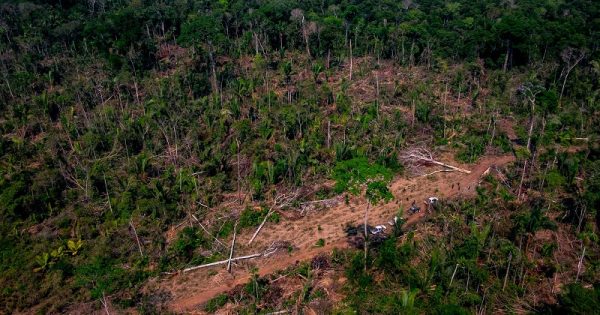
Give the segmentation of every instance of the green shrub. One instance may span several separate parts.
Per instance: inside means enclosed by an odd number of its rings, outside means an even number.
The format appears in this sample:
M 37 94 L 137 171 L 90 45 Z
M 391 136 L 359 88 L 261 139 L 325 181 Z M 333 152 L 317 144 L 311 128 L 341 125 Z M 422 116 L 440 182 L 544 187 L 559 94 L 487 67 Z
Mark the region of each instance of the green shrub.
M 228 301 L 228 296 L 224 294 L 221 294 L 216 297 L 212 299 L 207 302 L 204 308 L 205 311 L 209 313 L 213 313 L 217 311 L 217 310 L 225 305 Z
M 558 313 L 567 314 L 600 314 L 600 284 L 595 284 L 593 288 L 589 289 L 585 288 L 580 283 L 567 285 L 559 299 Z
M 74 273 L 75 277 L 75 286 L 77 287 L 89 289 L 91 293 L 91 298 L 96 299 L 101 298 L 105 294 L 107 295 L 129 286 L 131 282 L 130 274 L 124 269 L 118 266 L 115 261 L 105 257 L 95 257 L 92 262 L 81 266 L 77 268 Z
M 242 228 L 250 227 L 254 227 L 260 225 L 269 211 L 269 209 L 264 207 L 259 210 L 255 210 L 247 206 L 242 212 L 240 216 L 238 225 Z M 273 212 L 266 221 L 277 223 L 280 221 L 280 216 L 278 212 Z
M 204 236 L 205 232 L 196 227 L 185 227 L 179 234 L 177 238 L 170 248 L 171 253 L 173 254 L 176 261 L 182 261 L 187 262 L 193 258 L 194 250 L 201 246 L 205 246 L 209 244 L 209 242 Z

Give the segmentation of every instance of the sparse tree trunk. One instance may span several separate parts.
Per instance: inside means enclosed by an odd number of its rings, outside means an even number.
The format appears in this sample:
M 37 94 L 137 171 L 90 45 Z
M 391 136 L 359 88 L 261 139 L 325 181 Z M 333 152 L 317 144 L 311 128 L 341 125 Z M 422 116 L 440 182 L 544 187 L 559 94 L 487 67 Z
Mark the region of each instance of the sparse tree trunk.
M 535 123 L 536 95 L 540 93 L 541 91 L 531 87 L 525 87 L 526 94 L 527 99 L 531 106 L 530 113 L 530 120 L 529 124 L 528 137 L 526 147 L 527 151 L 531 154 L 532 153 L 531 146 L 531 140 Z M 521 193 L 526 171 L 528 165 L 529 157 L 524 163 L 524 165 L 518 192 L 518 199 L 520 199 Z M 531 163 L 535 162 L 534 161 L 534 157 L 532 154 L 531 159 Z
M 532 137 L 535 120 L 535 101 L 534 101 L 532 102 L 531 103 L 531 113 L 530 124 L 528 132 L 527 147 L 528 152 L 532 153 L 531 152 L 531 139 Z
M 367 202 L 367 207 L 365 211 L 364 222 L 364 269 L 365 273 L 367 269 L 367 265 L 368 245 L 368 231 L 367 227 L 369 210 L 370 206 L 370 201 Z
M 415 112 L 416 110 L 415 101 L 416 100 L 412 99 L 411 112 L 411 128 L 414 128 L 415 120 Z
M 110 198 L 110 194 L 108 188 L 105 174 L 103 174 L 103 177 L 106 191 L 107 197 L 107 202 L 111 213 L 112 215 L 113 211 Z
M 237 150 L 237 180 L 238 200 L 241 206 L 242 202 L 243 204 L 241 193 L 241 175 L 240 166 L 241 168 L 240 159 L 240 144 L 239 139 L 236 138 Z
M 578 222 L 577 233 L 580 233 L 582 224 L 585 217 L 586 212 L 586 208 L 585 203 L 583 206 L 582 204 L 581 210 L 579 214 Z
M 510 52 L 510 42 L 511 41 L 507 40 L 507 48 L 504 62 L 503 67 L 503 72 L 506 72 L 507 70 L 509 58 Z
M 465 288 L 465 292 L 468 292 L 469 285 L 470 279 L 470 272 L 467 268 L 468 274 L 467 280 Z
M 510 253 L 509 256 L 508 264 L 504 279 L 503 284 L 502 290 L 503 292 L 506 286 L 510 269 L 510 266 L 512 258 L 512 253 Z
M 457 270 L 459 266 L 459 264 L 457 263 L 454 269 L 453 273 L 451 277 L 451 280 L 449 284 L 449 286 L 450 288 L 453 282 L 453 280 L 456 274 Z
M 579 62 L 584 59 L 586 55 L 585 51 L 578 50 L 571 48 L 569 48 L 564 51 L 561 54 L 562 59 L 567 63 L 566 67 L 566 71 L 561 90 L 559 98 L 559 106 L 561 105 L 565 87 L 566 86 L 566 82 L 570 73 Z M 571 63 L 572 57 L 574 60 L 572 65 Z
M 402 53 L 401 61 L 403 66 L 404 66 L 406 61 L 405 60 L 405 38 L 403 35 L 401 45 L 402 50 L 401 55 Z
M 459 82 L 458 91 L 458 97 L 457 102 L 460 109 L 461 98 L 462 96 L 462 79 L 460 83 Z
M 376 81 L 376 101 L 377 109 L 376 107 L 377 114 L 377 118 L 379 118 L 380 106 L 380 95 L 379 82 L 378 75 L 379 74 L 375 73 Z
M 280 51 L 283 51 L 283 35 L 280 31 L 279 33 L 280 45 Z
M 352 46 L 352 39 L 350 39 L 350 46 L 349 44 L 350 50 L 350 66 L 349 81 L 352 81 L 353 67 L 353 63 Z
M 489 146 L 491 146 L 493 142 L 495 136 L 496 130 L 496 116 L 495 113 L 493 117 L 492 115 L 492 125 L 493 123 L 491 137 L 489 142 Z
M 520 180 L 519 187 L 517 193 L 517 199 L 520 200 L 521 198 L 523 182 L 524 182 L 525 175 L 528 162 L 528 160 L 526 160 L 525 159 L 523 168 L 522 173 L 522 175 Z
M 415 45 L 414 38 L 411 44 L 409 59 L 409 65 L 410 67 L 414 66 L 414 47 Z
M 216 69 L 216 65 L 213 52 L 213 46 L 211 41 L 208 41 L 209 50 L 208 48 L 208 50 L 210 63 L 211 65 L 211 85 L 213 92 L 217 93 L 219 92 L 218 87 Z
M 130 225 L 134 233 L 135 237 L 138 247 L 141 256 L 143 259 L 143 253 L 140 241 L 136 230 L 134 225 L 133 224 L 133 223 L 130 219 Z
M 445 140 L 446 136 L 447 125 L 446 120 L 446 108 L 447 100 L 448 86 L 448 82 L 446 82 L 445 86 L 445 90 L 443 100 L 443 137 Z
M 327 125 L 327 146 L 328 150 L 330 148 L 331 136 L 330 130 L 331 122 L 332 121 L 328 120 Z
M 140 104 L 139 93 L 137 82 L 137 75 L 133 61 L 131 57 L 129 55 L 129 59 L 132 66 L 132 68 L 134 72 L 134 87 L 136 95 L 136 102 L 138 105 Z
M 237 226 L 238 222 L 236 222 L 234 226 L 234 231 L 231 248 L 230 250 L 229 261 L 228 259 L 227 270 L 229 272 L 231 272 L 231 266 L 232 258 L 234 250 L 236 238 Z
M 306 29 L 305 21 L 305 17 L 303 15 L 302 18 L 302 25 L 303 35 L 305 42 L 306 51 L 309 58 L 311 58 L 311 54 L 309 46 L 309 37 L 308 32 Z
M 581 271 L 581 270 L 583 266 L 583 261 L 585 254 L 586 248 L 584 245 L 583 249 L 582 254 L 579 261 L 578 266 L 577 274 L 576 277 L 575 282 L 577 282 L 579 278 Z
M 252 31 L 253 36 L 254 40 L 255 51 L 255 55 L 259 55 L 259 50 L 258 39 L 256 33 L 257 32 Z

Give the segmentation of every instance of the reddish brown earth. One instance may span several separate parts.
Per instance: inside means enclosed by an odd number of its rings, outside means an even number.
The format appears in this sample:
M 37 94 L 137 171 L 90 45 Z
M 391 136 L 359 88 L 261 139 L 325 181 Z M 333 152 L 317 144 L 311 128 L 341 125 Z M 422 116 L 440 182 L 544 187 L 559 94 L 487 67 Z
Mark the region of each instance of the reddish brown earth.
M 168 278 L 158 280 L 148 286 L 166 290 L 172 295 L 171 310 L 177 312 L 201 312 L 198 307 L 221 293 L 228 292 L 236 286 L 247 282 L 250 278 L 252 268 L 258 268 L 258 275 L 267 275 L 294 265 L 300 261 L 307 260 L 322 252 L 328 253 L 334 248 L 348 247 L 343 227 L 348 223 L 357 224 L 363 222 L 366 203 L 363 198 L 351 197 L 348 205 L 343 202 L 331 208 L 312 211 L 302 218 L 297 220 L 282 219 L 280 223 L 267 223 L 252 245 L 247 244 L 255 230 L 246 230 L 238 234 L 235 257 L 260 252 L 276 241 L 287 241 L 295 248 L 290 252 L 280 251 L 272 256 L 241 262 L 235 265 L 231 274 L 226 271 L 224 265 L 172 275 Z M 513 155 L 484 156 L 474 165 L 458 165 L 450 160 L 449 163 L 471 170 L 470 174 L 456 172 L 438 173 L 434 175 L 407 179 L 403 178 L 396 178 L 390 187 L 394 197 L 393 201 L 371 208 L 369 219 L 370 225 L 385 224 L 397 214 L 400 208 L 406 210 L 414 200 L 424 209 L 424 201 L 432 195 L 444 199 L 473 196 L 483 174 L 490 166 L 503 166 L 514 161 Z M 428 214 L 423 209 L 420 213 L 410 216 L 406 213 L 407 225 L 413 224 Z M 316 247 L 315 245 L 319 239 L 325 240 L 325 247 Z

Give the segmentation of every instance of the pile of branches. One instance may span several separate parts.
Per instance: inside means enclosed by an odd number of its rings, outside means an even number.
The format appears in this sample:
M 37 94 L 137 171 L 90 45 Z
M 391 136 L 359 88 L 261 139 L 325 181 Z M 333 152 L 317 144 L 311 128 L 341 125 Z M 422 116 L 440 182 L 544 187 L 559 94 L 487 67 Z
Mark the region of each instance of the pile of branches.
M 431 151 L 422 147 L 416 147 L 405 150 L 400 157 L 400 158 L 407 169 L 410 173 L 421 176 L 426 176 L 441 172 L 451 172 L 456 171 L 468 174 L 472 172 L 471 171 L 447 164 L 439 161 L 435 159 Z M 423 169 L 430 166 L 440 166 L 443 168 L 429 173 L 425 173 Z

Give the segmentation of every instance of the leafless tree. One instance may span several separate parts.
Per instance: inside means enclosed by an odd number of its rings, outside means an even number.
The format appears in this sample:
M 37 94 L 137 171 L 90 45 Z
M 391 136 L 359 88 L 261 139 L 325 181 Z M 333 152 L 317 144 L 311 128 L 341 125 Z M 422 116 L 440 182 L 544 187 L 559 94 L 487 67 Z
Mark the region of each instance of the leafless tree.
M 582 245 L 583 247 L 582 254 L 580 257 L 580 258 L 577 269 L 577 273 L 576 277 L 575 282 L 577 282 L 581 273 L 581 272 L 583 265 L 583 260 L 585 256 L 586 247 Z
M 144 256 L 142 249 L 141 243 L 139 239 L 138 235 L 132 220 L 130 220 L 129 224 L 132 229 L 132 230 L 134 233 L 134 234 L 138 248 L 139 252 L 141 256 L 141 257 L 145 257 Z
M 309 39 L 310 35 L 317 31 L 317 27 L 316 23 L 306 20 L 304 12 L 302 9 L 296 8 L 291 11 L 291 20 L 295 21 L 300 22 L 303 38 L 305 42 L 306 51 L 309 57 L 311 56 L 309 45 Z
M 349 45 L 350 51 L 350 67 L 349 72 L 350 70 L 349 77 L 349 81 L 352 81 L 353 66 L 353 62 L 352 45 L 352 41 L 350 38 L 350 47 Z
M 534 128 L 536 115 L 535 117 L 536 103 L 536 96 L 543 91 L 543 87 L 539 85 L 529 82 L 520 86 L 518 90 L 525 98 L 527 102 L 530 106 L 530 114 L 527 144 L 526 147 L 528 153 L 531 153 L 531 140 Z M 529 159 L 525 159 L 523 167 L 522 174 L 518 190 L 517 197 L 519 198 L 521 197 L 522 189 L 523 184 Z
M 241 177 L 240 166 L 241 168 L 240 159 L 240 143 L 238 138 L 236 138 L 237 152 L 237 181 L 238 199 L 240 204 L 242 204 L 241 191 L 240 180 L 241 182 Z
M 521 85 L 518 90 L 525 98 L 527 102 L 530 106 L 530 118 L 528 136 L 527 144 L 527 148 L 528 152 L 531 152 L 531 139 L 535 122 L 536 97 L 540 93 L 543 91 L 543 87 L 539 85 L 528 82 L 528 83 Z
M 569 47 L 561 52 L 561 59 L 565 62 L 565 66 L 561 72 L 561 77 L 563 77 L 563 82 L 559 98 L 559 102 L 561 102 L 563 95 L 567 79 L 569 75 L 574 68 L 578 64 L 587 56 L 587 51 L 579 49 Z

